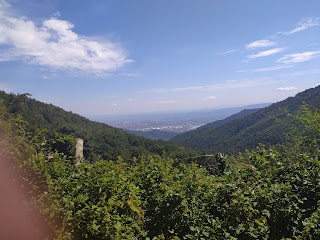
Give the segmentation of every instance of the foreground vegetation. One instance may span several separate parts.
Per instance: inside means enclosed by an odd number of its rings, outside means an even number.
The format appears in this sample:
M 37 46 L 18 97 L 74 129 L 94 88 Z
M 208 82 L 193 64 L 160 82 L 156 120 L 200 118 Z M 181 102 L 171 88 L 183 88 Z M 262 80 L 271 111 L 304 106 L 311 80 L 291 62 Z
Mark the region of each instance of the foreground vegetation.
M 10 114 L 2 107 L 0 117 L 2 151 L 10 152 L 13 159 L 19 160 L 25 175 L 25 181 L 32 186 L 39 196 L 32 200 L 46 218 L 48 223 L 55 231 L 55 239 L 320 239 L 320 155 L 319 139 L 320 135 L 320 114 L 303 107 L 296 120 L 305 126 L 305 132 L 292 133 L 288 143 L 275 149 L 260 146 L 254 150 L 225 158 L 226 166 L 219 174 L 212 174 L 195 164 L 183 162 L 172 158 L 155 155 L 134 157 L 129 160 L 119 157 L 113 161 L 84 162 L 79 166 L 74 166 L 72 155 L 51 150 L 50 145 L 70 140 L 71 136 L 49 139 L 39 131 L 30 133 L 26 129 L 26 124 L 22 118 Z

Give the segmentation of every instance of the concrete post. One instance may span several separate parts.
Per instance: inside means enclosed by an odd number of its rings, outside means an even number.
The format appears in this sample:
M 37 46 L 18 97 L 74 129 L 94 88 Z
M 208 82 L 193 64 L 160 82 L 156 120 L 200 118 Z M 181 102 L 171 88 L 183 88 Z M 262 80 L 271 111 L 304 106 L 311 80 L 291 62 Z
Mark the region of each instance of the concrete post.
M 75 156 L 75 163 L 76 165 L 80 165 L 80 163 L 83 158 L 83 148 L 84 140 L 79 138 L 76 139 L 76 144 L 75 149 L 76 147 Z

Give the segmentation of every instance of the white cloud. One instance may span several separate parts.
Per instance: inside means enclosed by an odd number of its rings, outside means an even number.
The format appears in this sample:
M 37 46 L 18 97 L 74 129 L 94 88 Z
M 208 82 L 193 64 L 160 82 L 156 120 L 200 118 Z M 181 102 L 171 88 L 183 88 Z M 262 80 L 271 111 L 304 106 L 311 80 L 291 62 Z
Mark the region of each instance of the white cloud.
M 6 10 L 8 7 L 4 1 L 0 0 L 0 44 L 6 49 L 0 53 L 0 61 L 17 60 L 23 60 L 28 63 L 61 69 L 78 71 L 79 70 L 100 75 L 111 71 L 121 67 L 130 61 L 125 52 L 117 43 L 105 40 L 104 41 L 88 39 L 87 37 L 79 35 L 73 31 L 74 25 L 70 22 L 54 18 L 47 19 L 38 25 L 34 22 L 25 18 L 18 18 L 10 16 Z
M 6 10 L 12 6 L 5 1 L 4 0 L 0 0 L 0 13 L 4 12 Z
M 118 105 L 119 104 L 116 103 L 112 104 L 113 107 L 117 107 Z
M 275 90 L 280 91 L 293 91 L 298 89 L 295 87 L 280 87 Z
M 239 49 L 232 49 L 234 50 L 229 50 L 224 52 L 216 53 L 219 55 L 226 55 L 240 51 Z
M 283 32 L 284 35 L 290 35 L 307 29 L 314 26 L 319 26 L 320 24 L 320 18 L 318 17 L 309 17 L 311 18 L 307 18 L 298 23 L 295 28 L 290 31 L 286 32 Z
M 201 99 L 205 101 L 212 100 L 216 99 L 216 96 L 209 96 Z
M 169 89 L 164 88 L 154 89 L 150 90 L 153 92 L 157 92 L 159 93 L 166 92 L 180 92 L 187 91 L 200 90 L 204 88 L 206 86 L 192 86 L 190 87 L 171 88 Z
M 118 74 L 114 74 L 117 76 L 124 77 L 132 78 L 141 77 L 143 76 L 143 74 L 135 72 L 120 72 Z
M 128 101 L 131 102 L 137 100 L 133 98 L 128 98 Z
M 276 54 L 285 50 L 285 48 L 274 48 L 272 49 L 260 52 L 256 54 L 246 56 L 249 58 L 256 58 L 270 56 Z
M 171 89 L 171 91 L 176 92 L 186 91 L 191 90 L 198 90 L 203 88 L 203 86 L 193 86 L 189 87 L 175 88 Z
M 320 56 L 320 51 L 313 51 L 315 52 L 310 51 L 308 52 L 307 52 L 291 54 L 286 55 L 277 60 L 277 62 L 285 63 L 288 64 L 293 63 L 297 63 L 307 61 L 317 57 Z
M 271 40 L 267 40 L 261 39 L 263 40 L 258 40 L 250 43 L 246 45 L 246 48 L 249 49 L 254 49 L 258 48 L 269 47 L 277 45 L 277 43 L 275 42 L 269 41 Z
M 293 66 L 291 65 L 284 65 L 280 66 L 276 66 L 264 68 L 254 69 L 242 70 L 236 72 L 242 73 L 249 72 L 255 72 L 253 73 L 260 72 L 273 71 L 289 68 Z

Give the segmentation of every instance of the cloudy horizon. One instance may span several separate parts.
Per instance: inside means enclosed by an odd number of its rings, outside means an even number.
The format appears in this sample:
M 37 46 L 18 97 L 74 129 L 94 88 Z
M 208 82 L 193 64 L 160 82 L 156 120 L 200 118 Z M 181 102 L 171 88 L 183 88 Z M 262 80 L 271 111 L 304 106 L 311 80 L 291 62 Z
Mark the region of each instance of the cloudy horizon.
M 255 3 L 226 1 L 222 3 L 207 1 L 200 3 L 196 1 L 179 1 L 172 3 L 167 0 L 151 3 L 145 0 L 138 2 L 126 1 L 122 2 L 114 1 L 71 2 L 65 3 L 59 0 L 42 3 L 38 1 L 0 0 L 0 68 L 3 76 L 0 82 L 0 90 L 16 93 L 30 92 L 33 97 L 41 101 L 47 102 L 86 116 L 93 115 L 137 113 L 143 112 L 186 111 L 244 105 L 266 102 L 276 102 L 319 84 L 320 44 L 320 16 L 317 10 L 320 5 L 317 1 L 311 1 L 307 4 L 286 0 L 279 3 L 274 0 Z M 277 2 L 277 10 L 273 7 Z

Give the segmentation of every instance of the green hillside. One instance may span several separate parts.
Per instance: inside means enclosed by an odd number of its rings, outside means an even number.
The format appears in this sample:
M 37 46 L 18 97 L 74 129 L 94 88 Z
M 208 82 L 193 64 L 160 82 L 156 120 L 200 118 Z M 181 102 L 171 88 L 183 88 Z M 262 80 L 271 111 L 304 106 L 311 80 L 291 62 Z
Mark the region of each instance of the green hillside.
M 79 115 L 64 110 L 51 104 L 46 104 L 36 100 L 29 98 L 27 94 L 16 95 L 6 93 L 0 90 L 0 98 L 3 103 L 11 114 L 17 115 L 21 115 L 28 124 L 28 129 L 34 132 L 38 129 L 47 129 L 47 138 L 53 138 L 55 133 L 61 134 L 63 136 L 70 135 L 84 139 L 84 157 L 91 160 L 102 159 L 115 159 L 120 156 L 126 159 L 134 156 L 138 157 L 144 154 L 150 154 L 152 153 L 161 155 L 166 154 L 181 158 L 196 154 L 191 150 L 173 145 L 174 144 L 163 141 L 154 141 L 130 134 L 120 129 L 114 128 L 105 124 L 92 121 Z
M 242 112 L 224 120 L 208 124 L 200 128 L 177 136 L 171 139 L 170 141 L 177 144 L 199 150 L 214 152 L 220 152 L 233 153 L 254 148 L 261 143 L 270 146 L 282 143 L 284 143 L 286 139 L 285 133 L 289 131 L 292 126 L 288 122 L 284 121 L 287 117 L 287 113 L 295 114 L 303 102 L 307 103 L 312 108 L 320 108 L 320 86 L 307 90 L 285 100 L 271 105 L 256 112 Z
M 234 239 L 252 240 L 256 239 L 275 240 L 291 239 L 308 240 L 320 239 L 320 183 L 320 112 L 300 107 L 299 113 L 295 119 L 304 127 L 302 133 L 308 132 L 313 134 L 294 135 L 293 140 L 277 148 L 260 148 L 237 155 L 227 156 L 221 159 L 225 164 L 217 176 L 193 163 L 188 163 L 168 157 L 152 155 L 126 160 L 119 158 L 113 161 L 98 161 L 92 162 L 84 161 L 79 165 L 74 164 L 62 152 L 55 152 L 49 160 L 47 155 L 48 147 L 41 144 L 45 139 L 37 139 L 35 133 L 28 133 L 28 122 L 15 114 L 8 114 L 6 109 L 0 103 L 0 156 L 8 156 L 21 176 L 22 186 L 28 186 L 32 209 L 44 219 L 41 223 L 49 227 L 41 239 L 71 240 L 140 239 L 164 240 L 211 239 L 215 240 Z
M 147 131 L 143 131 L 127 130 L 123 130 L 125 131 L 132 134 L 139 136 L 142 136 L 147 138 L 157 140 L 155 139 L 168 140 L 172 138 L 177 135 L 179 134 L 175 132 L 164 131 L 156 129 L 152 129 L 154 130 Z

